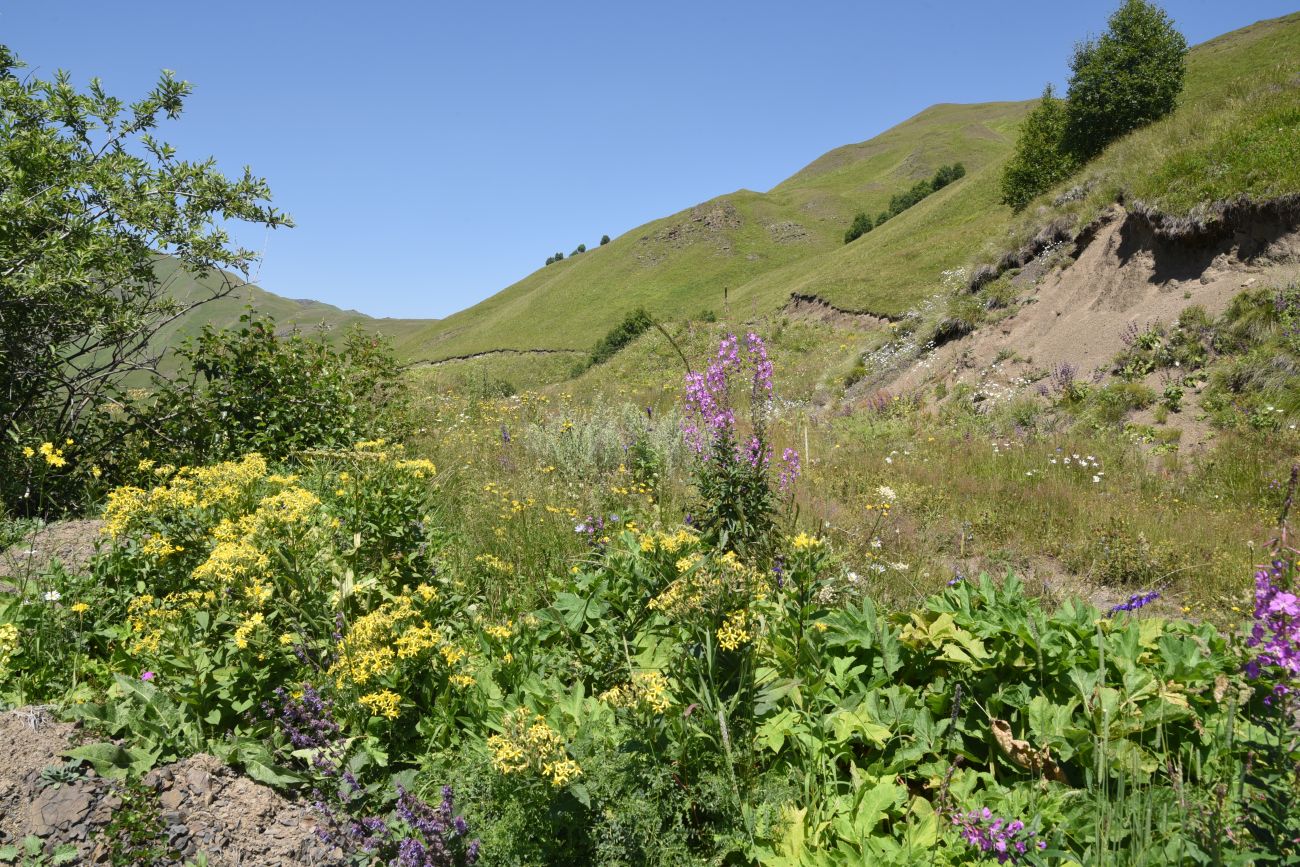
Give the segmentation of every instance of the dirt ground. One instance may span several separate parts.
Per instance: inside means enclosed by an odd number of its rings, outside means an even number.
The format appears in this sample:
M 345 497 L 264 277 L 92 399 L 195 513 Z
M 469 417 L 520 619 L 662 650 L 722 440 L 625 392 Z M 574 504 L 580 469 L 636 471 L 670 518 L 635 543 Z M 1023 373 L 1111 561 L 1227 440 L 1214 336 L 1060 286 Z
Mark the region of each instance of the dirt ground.
M 246 865 L 332 865 L 349 863 L 343 852 L 324 843 L 317 834 L 317 821 L 310 807 L 287 800 L 273 790 L 241 776 L 211 756 L 200 754 L 150 772 L 143 782 L 157 794 L 157 805 L 169 844 L 181 856 L 162 863 L 184 863 L 203 853 L 213 867 L 242 867 Z M 65 842 L 76 845 L 82 864 L 108 863 L 109 844 L 102 832 L 122 803 L 119 784 L 97 776 L 89 766 L 80 767 L 75 780 L 58 782 L 42 778 L 42 770 L 64 764 L 64 752 L 81 742 L 82 734 L 76 725 L 55 721 L 44 707 L 26 707 L 0 714 L 0 843 L 21 843 L 28 834 L 41 838 L 48 851 Z

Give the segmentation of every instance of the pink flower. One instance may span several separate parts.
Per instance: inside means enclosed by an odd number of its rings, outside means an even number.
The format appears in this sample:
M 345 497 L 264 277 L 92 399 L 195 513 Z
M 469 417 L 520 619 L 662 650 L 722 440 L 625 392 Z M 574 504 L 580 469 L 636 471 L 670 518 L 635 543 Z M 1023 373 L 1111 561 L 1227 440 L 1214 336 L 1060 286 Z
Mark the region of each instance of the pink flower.
M 156 676 L 155 672 L 151 671 L 146 671 L 141 674 L 141 680 L 147 682 L 152 681 Z

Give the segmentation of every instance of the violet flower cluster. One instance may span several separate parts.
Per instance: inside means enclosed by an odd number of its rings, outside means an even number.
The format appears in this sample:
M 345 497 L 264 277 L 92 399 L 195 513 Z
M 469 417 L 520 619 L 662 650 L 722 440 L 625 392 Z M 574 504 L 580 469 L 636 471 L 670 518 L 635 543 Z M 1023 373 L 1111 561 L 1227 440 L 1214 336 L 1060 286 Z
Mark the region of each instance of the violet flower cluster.
M 762 338 L 754 332 L 748 332 L 743 343 L 733 334 L 726 335 L 720 342 L 716 355 L 704 373 L 690 372 L 685 376 L 685 399 L 687 414 L 682 426 L 684 436 L 689 447 L 705 460 L 728 456 L 737 463 L 744 463 L 756 472 L 766 472 L 772 460 L 772 453 L 765 441 L 765 426 L 773 395 L 773 366 Z M 753 434 L 743 438 L 738 431 L 733 396 L 744 384 L 749 392 Z M 779 482 L 783 491 L 787 491 L 801 473 L 799 454 L 788 447 L 782 454 Z
M 1270 676 L 1278 680 L 1273 689 L 1274 696 L 1285 696 L 1295 690 L 1295 682 L 1300 680 L 1300 601 L 1295 592 L 1295 565 L 1293 561 L 1279 558 L 1256 572 L 1254 623 L 1246 646 L 1257 649 L 1256 656 L 1245 665 L 1246 675 L 1252 679 Z M 1273 695 L 1265 700 L 1272 704 Z
M 284 687 L 278 687 L 273 691 L 279 705 L 263 702 L 261 708 L 265 717 L 273 721 L 278 729 L 287 739 L 294 750 L 313 750 L 312 766 L 326 777 L 336 775 L 341 759 L 342 732 L 333 718 L 333 700 L 320 695 L 319 691 L 310 683 L 303 683 L 299 697 L 292 696 Z
M 1131 595 L 1125 602 L 1116 605 L 1109 609 L 1107 616 L 1112 616 L 1121 612 L 1132 612 L 1144 607 L 1160 598 L 1161 593 L 1153 591 L 1148 593 Z
M 1038 839 L 1036 832 L 1027 830 L 1023 822 L 1016 820 L 1009 821 L 994 816 L 987 807 L 981 810 L 952 816 L 952 822 L 959 830 L 959 834 L 966 843 L 984 853 L 995 857 L 998 863 L 1017 863 L 1033 850 L 1046 849 L 1046 842 Z
M 602 541 L 608 525 L 619 522 L 620 518 L 617 514 L 612 514 L 608 517 L 588 515 L 584 520 L 574 526 L 575 532 L 585 537 L 589 545 L 594 548 L 601 548 L 605 545 Z
M 443 785 L 441 792 L 441 803 L 435 808 L 408 792 L 399 788 L 396 816 L 406 825 L 406 832 L 397 844 L 397 855 L 388 863 L 394 867 L 441 867 L 445 865 L 473 865 L 477 860 L 481 842 L 476 839 L 463 846 L 457 845 L 468 835 L 468 825 L 463 817 L 454 815 L 452 787 Z
M 344 764 L 346 738 L 333 716 L 334 703 L 310 683 L 303 683 L 297 695 L 280 686 L 274 692 L 276 702 L 264 702 L 260 708 L 294 749 L 312 752 L 311 766 L 325 782 L 311 792 L 315 808 L 324 819 L 318 833 L 324 841 L 350 852 L 364 852 L 374 863 L 386 863 L 394 867 L 451 867 L 476 863 L 481 842 L 464 840 L 470 830 L 464 818 L 454 815 L 452 787 L 443 786 L 441 803 L 435 807 L 399 787 L 396 806 L 391 817 L 356 815 L 366 788 Z

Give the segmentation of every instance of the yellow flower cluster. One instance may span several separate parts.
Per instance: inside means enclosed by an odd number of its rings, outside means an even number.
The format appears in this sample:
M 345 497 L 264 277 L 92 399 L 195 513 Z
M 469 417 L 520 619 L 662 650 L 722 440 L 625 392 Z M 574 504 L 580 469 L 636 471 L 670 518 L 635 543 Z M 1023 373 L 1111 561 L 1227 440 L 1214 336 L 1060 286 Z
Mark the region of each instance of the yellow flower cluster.
M 634 672 L 630 681 L 607 691 L 600 696 L 602 700 L 615 707 L 627 708 L 661 714 L 667 711 L 672 705 L 672 699 L 668 689 L 668 682 L 666 677 L 658 671 Z
M 680 616 L 712 607 L 724 598 L 739 596 L 747 600 L 762 600 L 771 592 L 770 576 L 744 564 L 733 552 L 729 551 L 719 555 L 707 556 L 700 553 L 693 553 L 680 559 L 676 565 L 680 575 L 649 603 L 650 608 L 670 616 Z
M 502 722 L 503 733 L 489 736 L 488 745 L 497 769 L 504 775 L 520 774 L 531 771 L 550 781 L 555 788 L 565 786 L 583 773 L 580 766 L 568 756 L 566 746 L 559 734 L 549 727 L 543 717 L 523 706 L 506 714 Z
M 502 576 L 510 576 L 515 573 L 515 569 L 514 565 L 499 558 L 491 554 L 481 554 L 475 557 L 475 561 L 481 564 L 490 572 Z
M 803 532 L 800 532 L 790 540 L 793 550 L 798 551 L 805 551 L 821 548 L 824 544 L 822 540 Z
M 151 533 L 146 537 L 141 546 L 141 552 L 158 559 L 163 559 L 174 553 L 181 553 L 185 549 L 181 546 L 175 545 L 166 537 L 156 533 Z
M 484 627 L 483 631 L 491 637 L 499 641 L 504 641 L 509 639 L 514 633 L 514 624 L 512 620 L 508 620 L 503 624 L 491 624 Z
M 729 614 L 721 627 L 717 631 L 718 644 L 721 649 L 728 651 L 736 650 L 753 640 L 754 634 L 750 631 L 751 623 L 751 616 L 746 610 L 742 609 Z
M 148 517 L 169 518 L 176 512 L 195 508 L 230 507 L 248 498 L 253 485 L 266 478 L 267 468 L 265 461 L 259 454 L 252 453 L 237 461 L 222 462 L 208 467 L 182 467 L 169 482 L 146 491 L 138 487 L 124 486 L 110 492 L 104 515 L 104 533 L 115 538 L 123 536 L 138 522 Z
M 657 551 L 674 554 L 697 541 L 698 537 L 686 528 L 680 528 L 676 532 L 670 533 L 662 531 L 645 533 L 639 540 L 640 550 L 644 553 L 651 553 Z
M 206 561 L 195 568 L 191 574 L 196 580 L 219 585 L 246 584 L 255 583 L 270 569 L 269 556 L 257 548 L 248 537 L 228 541 L 219 541 L 212 549 Z M 230 526 L 228 521 L 214 530 L 214 536 Z
M 400 662 L 419 659 L 440 659 L 451 683 L 463 687 L 472 685 L 474 680 L 467 670 L 470 661 L 468 651 L 449 641 L 430 625 L 416 608 L 412 596 L 404 594 L 384 604 L 355 622 L 339 646 L 339 657 L 329 671 L 339 689 L 344 689 L 351 685 L 362 686 L 395 672 Z
M 39 451 L 48 465 L 55 468 L 61 468 L 65 466 L 67 462 L 61 449 L 55 448 L 53 444 L 49 442 L 45 442 L 40 445 Z
M 12 623 L 0 624 L 0 672 L 5 671 L 10 660 L 18 648 L 19 638 L 19 631 L 16 625 Z
M 401 712 L 400 707 L 401 695 L 387 689 L 363 695 L 358 699 L 359 703 L 375 715 L 384 717 L 391 720 L 397 719 Z
M 436 466 L 430 461 L 426 459 L 408 459 L 398 461 L 394 464 L 397 468 L 411 473 L 415 478 L 419 479 L 430 478 L 436 475 L 437 471 Z
M 128 652 L 133 655 L 157 653 L 161 647 L 162 640 L 168 628 L 178 622 L 183 616 L 205 604 L 215 604 L 217 595 L 211 591 L 192 590 L 168 594 L 160 599 L 148 594 L 136 597 L 128 604 L 127 621 L 133 636 Z
M 264 623 L 264 615 L 260 612 L 255 612 L 246 618 L 236 629 L 234 636 L 234 642 L 237 648 L 242 650 L 248 647 L 250 638 Z
M 313 494 L 302 487 L 291 486 L 261 500 L 251 518 L 247 532 L 257 533 L 264 531 L 272 531 L 290 526 L 303 524 L 316 514 L 321 501 Z

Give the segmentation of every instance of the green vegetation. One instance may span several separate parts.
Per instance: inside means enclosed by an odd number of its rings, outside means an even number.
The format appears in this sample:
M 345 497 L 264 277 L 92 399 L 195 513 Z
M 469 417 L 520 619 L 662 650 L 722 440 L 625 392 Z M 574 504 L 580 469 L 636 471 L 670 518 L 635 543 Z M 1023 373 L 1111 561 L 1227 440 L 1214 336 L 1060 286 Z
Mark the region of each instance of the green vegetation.
M 585 349 L 591 334 L 603 334 L 636 306 L 665 321 L 707 305 L 721 311 L 724 286 L 735 309 L 767 314 L 780 309 L 794 292 L 820 297 L 839 307 L 896 317 L 915 309 L 940 289 L 944 274 L 999 258 L 1058 217 L 1080 228 L 1118 200 L 1140 201 L 1173 215 L 1185 215 L 1203 203 L 1242 195 L 1264 198 L 1300 193 L 1300 164 L 1289 158 L 1300 97 L 1300 14 L 1258 23 L 1189 50 L 1183 92 L 1173 113 L 1122 136 L 1076 172 L 1026 203 L 1019 217 L 1002 207 L 1002 170 L 1015 145 L 1018 126 L 1037 102 L 937 105 L 871 140 L 831 151 L 765 194 L 739 191 L 624 233 L 600 255 L 541 270 L 470 309 L 396 339 L 399 358 L 431 360 L 495 349 Z M 891 195 L 955 161 L 965 164 L 967 177 L 924 199 L 846 246 L 843 231 L 858 213 L 887 213 Z M 774 228 L 794 223 L 807 234 L 794 242 Z
M 380 339 L 355 327 L 337 348 L 323 340 L 296 333 L 277 335 L 275 323 L 251 312 L 240 318 L 239 327 L 217 330 L 208 325 L 198 337 L 175 350 L 180 361 L 176 378 L 160 384 L 147 398 L 129 406 L 133 434 L 149 442 L 152 451 L 172 463 L 192 463 L 231 458 L 255 451 L 277 460 L 306 449 L 340 447 L 365 439 L 394 435 L 401 419 L 406 392 L 388 346 Z
M 421 411 L 427 430 L 407 445 L 373 441 L 297 455 L 278 467 L 252 454 L 226 463 L 156 472 L 145 486 L 112 492 L 104 515 L 111 543 L 82 575 L 57 569 L 23 578 L 17 594 L 0 597 L 0 692 L 11 701 L 61 704 L 101 736 L 71 758 L 128 781 L 173 757 L 208 750 L 269 785 L 324 793 L 321 825 L 348 851 L 387 852 L 437 835 L 459 859 L 473 851 L 483 863 L 768 863 L 803 865 L 980 863 L 1004 837 L 1019 862 L 1187 863 L 1295 855 L 1293 712 L 1274 698 L 1293 676 L 1210 624 L 1181 620 L 1159 596 L 1225 582 L 1246 593 L 1250 558 L 1224 551 L 1221 565 L 1204 566 L 1204 547 L 1264 520 L 1253 506 L 1211 494 L 1276 467 L 1279 438 L 1244 430 L 1228 461 L 1172 475 L 1149 468 L 1136 447 L 1107 436 L 1053 431 L 1042 409 L 1029 434 L 1008 433 L 1020 410 L 931 417 L 923 406 L 892 400 L 799 438 L 805 418 L 768 408 L 766 358 L 816 356 L 829 332 L 773 322 L 773 341 L 681 332 L 680 348 L 714 367 L 687 382 L 707 461 L 699 459 L 675 411 L 541 393 L 494 401 L 433 394 Z M 1099 609 L 1034 579 L 972 577 L 1021 538 L 1022 550 L 1051 551 L 1117 595 Z M 676 355 L 653 329 L 581 380 L 621 382 L 614 363 L 672 378 L 646 359 Z M 700 500 L 726 521 L 777 522 L 742 545 L 736 533 L 698 530 Z M 441 828 L 401 820 L 446 785 L 455 793 Z M 119 822 L 139 846 L 157 846 L 145 802 Z M 1290 564 L 1261 583 L 1260 605 L 1289 605 Z M 1223 333 L 1278 335 L 1246 301 Z M 810 443 L 798 482 L 785 443 Z M 370 816 L 386 829 L 378 839 L 349 830 Z M 331 796 L 343 768 L 357 781 Z M 1242 618 L 1218 602 L 1214 619 Z
M 1075 171 L 1076 159 L 1064 146 L 1067 118 L 1066 101 L 1055 97 L 1053 87 L 1050 83 L 1045 89 L 1039 103 L 1027 116 L 1021 127 L 1014 154 L 1004 167 L 1001 185 L 1001 201 L 1019 211 L 1042 192 L 1052 187 Z
M 627 314 L 624 320 L 603 337 L 596 345 L 586 363 L 588 367 L 603 363 L 641 334 L 654 325 L 654 321 L 644 309 L 636 309 Z
M 1099 39 L 1079 44 L 1072 60 L 1067 105 L 1067 119 L 1064 140 L 1069 150 L 1082 160 L 1093 157 L 1120 136 L 1163 117 L 1173 111 L 1184 83 L 1187 42 L 1164 11 L 1147 0 L 1126 0 L 1108 21 L 1108 29 Z
M 1127 0 L 1109 19 L 1108 31 L 1098 40 L 1083 43 L 1076 47 L 1067 99 L 1057 99 L 1049 83 L 1040 102 L 1022 126 L 1012 158 L 1003 169 L 1002 201 L 1019 211 L 1041 193 L 1058 183 L 1120 136 L 1169 114 L 1175 107 L 1184 83 L 1187 44 L 1163 10 L 1144 0 Z
M 949 165 L 941 166 L 931 179 L 918 181 L 908 190 L 891 197 L 888 210 L 882 211 L 874 221 L 866 212 L 859 212 L 855 217 L 852 225 L 845 235 L 845 244 L 849 243 L 907 209 L 911 207 L 932 193 L 965 176 L 966 171 L 964 165 L 960 162 Z
M 322 832 L 360 863 L 431 851 L 437 864 L 972 864 L 1240 864 L 1298 860 L 1300 572 L 1286 540 L 1300 471 L 1300 288 L 1269 286 L 1241 293 L 1220 316 L 1190 303 L 1174 321 L 1126 330 L 1121 353 L 1089 379 L 1067 362 L 1028 371 L 1013 389 L 940 381 L 890 394 L 881 379 L 943 341 L 1011 315 L 1025 291 L 1008 270 L 970 290 L 966 266 L 1036 232 L 1043 219 L 1081 220 L 1141 188 L 1161 207 L 1228 182 L 1183 175 L 1212 158 L 1248 192 L 1294 189 L 1284 138 L 1259 124 L 1295 108 L 1300 15 L 1234 33 L 1190 53 L 1183 106 L 1120 139 L 1078 170 L 1071 195 L 1034 200 L 1069 112 L 1061 102 L 936 107 L 876 139 L 829 154 L 766 195 L 739 191 L 552 265 L 445 324 L 397 328 L 401 356 L 433 361 L 402 370 L 372 324 L 330 335 L 278 334 L 270 319 L 247 312 L 234 327 L 190 322 L 168 378 L 102 406 L 95 453 L 36 416 L 16 436 L 5 483 L 9 503 L 32 515 L 85 503 L 103 515 L 102 545 L 84 568 L 26 559 L 0 583 L 0 703 L 46 703 L 92 735 L 44 775 L 55 786 L 92 768 L 123 786 L 107 858 L 125 863 L 168 857 L 160 812 L 137 780 L 151 768 L 203 750 L 315 805 Z M 1017 123 L 1025 175 L 1013 188 L 1028 216 L 996 208 Z M 866 329 L 854 309 L 903 314 L 940 289 L 951 290 L 918 313 Z M 858 242 L 841 245 L 837 227 L 864 205 Z M 0 542 L 20 542 L 36 521 L 4 519 Z M 186 262 L 141 255 L 149 282 Z M 0 860 L 55 858 L 38 840 L 29 853 L 0 847 Z M 781 313 L 791 291 L 831 299 L 839 310 L 808 300 Z M 1080 52 L 1090 64 L 1123 55 L 1099 43 Z M 1183 439 L 1200 424 L 1216 435 L 1196 452 Z M 1028 363 L 1004 346 L 995 363 Z M 142 347 L 162 332 L 137 323 Z
M 5 382 L 0 408 L 0 499 L 7 509 L 33 510 L 32 498 L 24 495 L 24 446 L 35 438 L 54 445 L 44 456 L 57 469 L 71 446 L 86 466 L 103 461 L 115 445 L 115 434 L 105 415 L 109 404 L 122 400 L 128 375 L 155 368 L 149 345 L 160 329 L 188 310 L 235 288 L 224 267 L 246 274 L 256 254 L 232 244 L 223 223 L 241 221 L 273 228 L 293 225 L 269 204 L 269 186 L 246 169 L 243 177 L 228 180 L 209 163 L 185 162 L 152 133 L 161 120 L 178 118 L 191 88 L 166 72 L 146 97 L 131 105 L 107 95 L 96 81 L 84 95 L 76 92 L 63 72 L 50 81 L 19 73 L 20 63 L 7 48 L 0 47 L 0 218 L 6 227 L 0 259 L 5 291 L 0 309 L 0 379 Z M 158 251 L 166 250 L 181 269 L 200 276 L 216 273 L 221 280 L 208 296 L 185 302 L 172 295 L 156 270 Z M 45 491 L 45 503 L 57 509 L 69 505 L 70 491 L 55 487 Z

